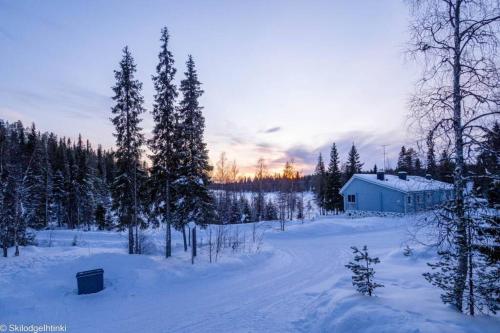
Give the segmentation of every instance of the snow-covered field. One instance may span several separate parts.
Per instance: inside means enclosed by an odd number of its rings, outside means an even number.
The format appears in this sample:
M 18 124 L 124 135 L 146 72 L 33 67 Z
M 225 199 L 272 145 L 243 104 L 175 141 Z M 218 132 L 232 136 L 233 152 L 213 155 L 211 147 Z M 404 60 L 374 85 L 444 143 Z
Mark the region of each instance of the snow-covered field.
M 339 216 L 318 219 L 312 222 L 288 225 L 285 232 L 278 232 L 278 224 L 262 223 L 258 229 L 265 234 L 262 244 L 245 247 L 236 252 L 227 249 L 216 263 L 208 263 L 207 232 L 199 232 L 204 244 L 194 266 L 190 262 L 189 254 L 183 252 L 180 235 L 175 233 L 174 257 L 167 260 L 160 255 L 162 231 L 149 235 L 151 255 L 127 255 L 125 235 L 113 232 L 45 231 L 36 235 L 41 246 L 22 248 L 20 257 L 0 258 L 0 324 L 65 324 L 68 332 L 392 332 L 500 332 L 500 319 L 483 317 L 471 318 L 457 313 L 440 302 L 439 291 L 428 284 L 421 275 L 426 269 L 426 262 L 432 259 L 433 253 L 417 247 L 412 257 L 405 257 L 402 252 L 408 238 L 407 231 L 411 218 L 368 217 L 355 219 Z M 376 279 L 385 285 L 371 298 L 357 294 L 351 284 L 350 272 L 343 266 L 353 257 L 349 246 L 366 244 L 372 255 L 379 256 L 382 263 L 376 266 Z M 76 295 L 75 272 L 100 267 L 105 269 L 105 289 L 100 293 L 81 296 Z M 238 226 L 239 236 L 249 240 L 252 232 L 252 225 Z M 76 246 L 71 246 L 76 233 Z M 227 233 L 235 232 L 234 226 Z

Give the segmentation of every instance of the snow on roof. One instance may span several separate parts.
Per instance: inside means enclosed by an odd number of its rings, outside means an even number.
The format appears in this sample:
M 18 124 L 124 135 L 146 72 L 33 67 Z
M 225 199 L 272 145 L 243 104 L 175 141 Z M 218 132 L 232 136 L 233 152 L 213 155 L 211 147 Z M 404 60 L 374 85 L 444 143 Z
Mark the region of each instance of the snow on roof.
M 416 176 L 407 176 L 407 180 L 402 180 L 396 175 L 385 175 L 383 180 L 378 180 L 376 174 L 354 174 L 352 178 L 342 187 L 341 192 L 348 186 L 353 179 L 360 179 L 371 183 L 404 192 L 428 191 L 437 190 L 452 190 L 453 188 L 452 184 L 435 180 L 433 179 L 429 180 L 424 177 Z

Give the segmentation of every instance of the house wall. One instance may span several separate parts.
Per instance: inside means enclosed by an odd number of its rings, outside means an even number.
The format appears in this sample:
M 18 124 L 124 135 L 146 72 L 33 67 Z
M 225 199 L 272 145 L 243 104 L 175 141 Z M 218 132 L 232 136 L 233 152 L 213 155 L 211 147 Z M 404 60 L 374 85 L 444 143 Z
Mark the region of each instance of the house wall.
M 417 212 L 432 209 L 446 201 L 452 199 L 452 191 L 446 190 L 435 190 L 431 191 L 423 191 L 413 192 L 409 193 L 406 197 L 406 212 Z M 412 197 L 411 198 L 411 203 L 408 202 L 408 196 Z
M 343 194 L 344 200 L 344 206 L 346 210 L 377 211 L 388 212 L 405 213 L 405 194 L 402 192 L 380 186 L 357 179 L 353 179 L 349 186 L 345 189 Z M 353 204 L 348 202 L 348 195 L 353 193 L 356 197 L 356 202 Z
M 345 210 L 378 211 L 385 212 L 410 213 L 428 210 L 433 208 L 452 198 L 454 194 L 449 190 L 437 190 L 412 192 L 408 194 L 392 189 L 380 186 L 358 179 L 353 179 L 347 188 L 343 192 L 344 204 Z M 352 194 L 356 196 L 356 203 L 348 203 L 348 195 Z

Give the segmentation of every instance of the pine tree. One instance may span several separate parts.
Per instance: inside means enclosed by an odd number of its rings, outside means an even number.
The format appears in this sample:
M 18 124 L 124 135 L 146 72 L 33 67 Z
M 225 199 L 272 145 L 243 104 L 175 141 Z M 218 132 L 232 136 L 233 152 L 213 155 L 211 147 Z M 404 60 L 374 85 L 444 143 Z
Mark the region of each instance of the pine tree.
M 19 246 L 26 243 L 28 236 L 26 232 L 27 225 L 26 220 L 26 216 L 30 216 L 31 212 L 27 212 L 26 208 L 23 211 L 23 207 L 29 207 L 27 197 L 28 199 L 27 175 L 29 171 L 29 160 L 24 159 L 25 163 L 19 161 L 23 151 L 24 142 L 24 130 L 21 123 L 17 122 L 13 127 L 10 133 L 8 141 L 8 149 L 5 156 L 6 160 L 4 166 L 4 182 L 5 180 L 2 209 L 2 244 L 4 256 L 7 256 L 7 248 L 10 246 L 15 246 L 15 256 L 19 256 Z
M 214 220 L 214 210 L 213 199 L 208 188 L 211 168 L 208 161 L 208 152 L 203 137 L 205 122 L 198 99 L 203 93 L 193 59 L 190 55 L 186 63 L 187 67 L 185 74 L 185 79 L 181 80 L 180 89 L 182 93 L 182 99 L 178 108 L 179 114 L 179 124 L 181 131 L 182 145 L 180 149 L 181 166 L 180 167 L 180 178 L 176 181 L 176 185 L 179 195 L 176 206 L 177 212 L 176 228 L 183 228 L 185 224 L 192 221 L 201 225 L 205 225 Z
M 343 202 L 342 197 L 339 192 L 341 187 L 341 174 L 339 164 L 339 158 L 337 150 L 335 143 L 333 143 L 331 150 L 329 167 L 327 173 L 325 195 L 325 206 L 326 210 L 331 211 L 335 211 L 337 212 L 342 209 L 342 204 Z
M 361 251 L 356 247 L 350 247 L 353 251 L 354 255 L 354 262 L 351 262 L 345 266 L 353 272 L 352 281 L 354 287 L 355 285 L 357 291 L 365 295 L 371 296 L 376 288 L 383 287 L 383 285 L 378 283 L 374 282 L 374 275 L 375 273 L 372 265 L 380 263 L 380 261 L 377 257 L 373 258 L 369 256 L 366 244 Z
M 249 202 L 245 196 L 241 195 L 239 199 L 239 203 L 241 214 L 241 222 L 246 223 L 252 222 L 252 213 Z
M 417 157 L 416 151 L 412 148 L 408 148 L 406 151 L 406 154 L 404 158 L 405 162 L 405 166 L 406 170 L 403 170 L 409 173 L 407 174 L 416 174 L 416 167 L 415 165 Z
M 399 171 L 403 171 L 408 172 L 406 162 L 406 147 L 404 146 L 402 146 L 398 156 L 397 166 L 396 170 Z
M 51 193 L 47 193 L 46 180 L 49 177 L 44 155 L 44 143 L 34 124 L 33 123 L 31 129 L 28 135 L 28 139 L 26 149 L 26 159 L 28 163 L 26 167 L 27 172 L 25 181 L 26 193 L 23 205 L 26 209 L 24 211 L 26 222 L 28 226 L 39 229 L 48 225 L 48 218 L 49 214 L 47 212 L 49 208 L 48 198 Z
M 266 204 L 265 211 L 265 220 L 269 221 L 273 221 L 278 219 L 278 214 L 277 209 L 274 203 L 271 199 L 269 199 Z
M 471 243 L 470 250 L 475 252 L 476 258 L 476 263 L 473 267 L 476 272 L 476 280 L 475 284 L 477 289 L 475 305 L 481 312 L 489 312 L 496 314 L 500 309 L 500 246 L 500 217 L 488 214 L 484 214 L 480 223 L 476 223 L 476 237 Z M 469 254 L 469 263 L 472 258 Z M 469 282 L 469 289 L 471 285 Z
M 65 209 L 65 201 L 67 194 L 65 187 L 65 181 L 64 176 L 61 170 L 57 170 L 54 176 L 53 183 L 53 199 L 55 216 L 55 220 L 58 226 L 61 227 L 65 221 L 64 217 Z
M 499 161 L 500 151 L 500 124 L 496 121 L 490 130 L 486 132 L 483 138 L 483 143 L 480 148 L 476 166 L 476 173 L 481 177 L 476 177 L 475 181 L 476 193 L 480 196 L 487 199 L 490 207 L 500 204 L 500 182 L 497 180 L 500 179 L 500 165 Z
M 326 182 L 327 176 L 324 164 L 321 153 L 320 152 L 318 159 L 318 163 L 317 163 L 314 175 L 314 195 L 316 203 L 320 209 L 322 215 L 324 213 L 326 202 Z
M 229 209 L 229 216 L 228 221 L 230 224 L 234 224 L 241 223 L 242 221 L 242 216 L 238 201 L 236 197 L 234 196 L 230 196 Z
M 354 144 L 354 142 L 348 154 L 348 158 L 346 166 L 346 181 L 350 179 L 353 175 L 357 173 L 361 173 L 361 169 L 363 165 L 364 164 L 360 162 L 360 157 Z
M 443 150 L 440 159 L 438 167 L 439 180 L 447 182 L 452 182 L 453 178 L 453 172 L 454 168 L 453 163 L 447 151 L 448 150 Z
M 437 167 L 435 153 L 434 143 L 434 139 L 432 133 L 433 132 L 429 132 L 426 142 L 427 148 L 427 153 L 426 170 L 427 174 L 430 174 L 434 179 L 437 175 Z
M 416 157 L 414 164 L 414 174 L 420 176 L 424 175 L 423 174 L 422 162 L 421 162 L 420 158 Z
M 95 190 L 95 210 L 94 214 L 96 223 L 101 230 L 106 229 L 110 229 L 112 222 L 110 219 L 111 202 L 109 196 L 109 188 L 107 178 L 105 155 L 101 145 L 98 145 L 96 158 L 97 158 L 94 178 L 94 182 L 93 186 Z
M 442 290 L 441 298 L 444 303 L 452 305 L 461 311 L 466 311 L 473 316 L 477 312 L 496 314 L 499 308 L 500 293 L 500 282 L 498 278 L 500 273 L 500 251 L 497 245 L 500 241 L 500 237 L 498 232 L 500 225 L 500 219 L 496 216 L 491 215 L 488 209 L 482 208 L 470 199 L 465 208 L 468 218 L 467 239 L 466 239 L 468 263 L 466 278 L 464 282 L 464 291 L 459 302 L 457 302 L 455 285 L 459 276 L 459 257 L 458 236 L 456 232 L 457 227 L 454 223 L 453 201 L 448 202 L 445 208 L 439 212 L 441 223 L 446 223 L 450 230 L 450 234 L 455 236 L 453 240 L 445 249 L 438 251 L 439 261 L 435 263 L 427 263 L 433 271 L 422 274 L 428 281 Z
M 143 135 L 139 126 L 141 119 L 138 117 L 145 111 L 143 105 L 144 102 L 141 93 L 142 83 L 135 79 L 134 74 L 136 70 L 136 66 L 127 46 L 123 51 L 123 58 L 120 63 L 120 68 L 115 73 L 116 85 L 112 88 L 115 94 L 113 97 L 115 104 L 112 109 L 113 116 L 112 121 L 115 127 L 115 133 L 117 150 L 116 153 L 117 174 L 112 189 L 114 200 L 113 205 L 121 224 L 128 228 L 129 253 L 134 254 L 134 228 L 137 224 L 138 207 L 137 196 L 138 191 L 137 182 L 137 170 L 141 153 L 141 147 L 144 141 Z
M 80 226 L 85 226 L 89 231 L 94 218 L 96 203 L 95 172 L 90 162 L 91 150 L 90 143 L 87 141 L 85 145 L 80 134 L 79 135 L 75 151 L 75 163 L 73 167 L 74 176 L 73 179 L 74 192 L 76 197 L 76 209 L 77 221 Z
M 305 207 L 304 206 L 304 194 L 302 191 L 301 193 L 298 197 L 297 202 L 297 219 L 303 222 L 305 217 L 304 212 Z
M 416 151 L 412 148 L 407 148 L 404 146 L 402 146 L 398 158 L 397 171 L 403 171 L 408 173 L 409 174 L 416 174 L 416 166 L 417 156 Z M 421 163 L 419 159 L 420 167 L 421 170 Z
M 179 176 L 180 157 L 176 149 L 181 144 L 174 142 L 179 139 L 180 130 L 176 121 L 178 116 L 175 106 L 175 101 L 178 95 L 176 86 L 174 82 L 176 71 L 172 54 L 168 48 L 169 36 L 168 30 L 165 26 L 162 30 L 161 43 L 161 49 L 158 57 L 159 62 L 156 68 L 156 76 L 152 77 L 156 91 L 152 114 L 155 122 L 155 126 L 153 130 L 153 138 L 148 142 L 152 152 L 151 159 L 152 163 L 151 172 L 151 191 L 154 202 L 155 215 L 163 217 L 166 227 L 166 250 L 165 255 L 167 258 L 171 256 L 171 229 L 173 209 L 175 201 L 173 186 L 174 182 Z

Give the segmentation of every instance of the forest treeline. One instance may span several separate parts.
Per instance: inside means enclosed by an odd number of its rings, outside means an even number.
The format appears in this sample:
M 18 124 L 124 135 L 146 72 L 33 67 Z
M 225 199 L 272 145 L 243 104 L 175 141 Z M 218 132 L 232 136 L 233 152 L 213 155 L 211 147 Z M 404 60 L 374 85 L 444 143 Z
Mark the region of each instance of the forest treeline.
M 99 145 L 95 147 L 80 135 L 73 142 L 70 138 L 58 137 L 55 133 L 40 132 L 34 124 L 27 128 L 19 121 L 12 123 L 0 120 L 0 135 L 1 213 L 2 243 L 4 248 L 14 245 L 14 238 L 21 245 L 29 241 L 29 234 L 25 233 L 26 228 L 39 229 L 49 227 L 114 229 L 123 230 L 128 226 L 120 222 L 113 209 L 113 195 L 111 190 L 118 175 L 116 153 L 112 150 L 105 150 Z M 352 146 L 345 163 L 341 163 L 334 143 L 327 166 L 320 154 L 314 175 L 301 175 L 296 169 L 292 161 L 285 163 L 283 172 L 269 173 L 263 160 L 258 160 L 254 177 L 239 177 L 236 163 L 228 163 L 223 153 L 211 173 L 210 187 L 214 211 L 213 219 L 208 223 L 243 223 L 267 220 L 303 219 L 313 211 L 311 200 L 304 197 L 304 191 L 314 192 L 314 203 L 321 208 L 322 213 L 343 211 L 343 200 L 338 192 L 352 174 L 362 172 L 375 173 L 379 170 L 375 164 L 371 170 L 362 170 L 363 165 L 355 145 Z M 453 174 L 453 161 L 445 149 L 436 158 L 432 140 L 427 140 L 426 160 L 422 162 L 416 149 L 401 147 L 396 168 L 385 172 L 392 173 L 402 171 L 421 176 L 429 174 L 435 179 L 449 182 Z M 159 226 L 161 219 L 154 218 L 151 192 L 152 170 L 144 160 L 137 168 L 139 213 L 137 227 Z M 479 154 L 475 164 L 467 165 L 470 173 L 499 172 L 494 152 L 500 150 L 500 126 L 496 122 L 487 134 L 485 148 Z M 479 197 L 487 198 L 491 205 L 500 204 L 498 184 L 486 179 L 475 179 L 475 191 Z M 270 192 L 277 194 L 265 197 Z

